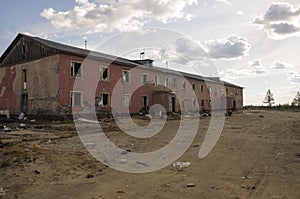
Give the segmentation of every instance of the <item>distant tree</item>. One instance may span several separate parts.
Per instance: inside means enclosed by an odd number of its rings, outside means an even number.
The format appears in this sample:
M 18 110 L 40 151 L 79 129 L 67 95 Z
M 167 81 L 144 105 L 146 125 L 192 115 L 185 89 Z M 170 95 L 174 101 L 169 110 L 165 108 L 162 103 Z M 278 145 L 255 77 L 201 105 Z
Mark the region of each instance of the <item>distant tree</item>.
M 295 97 L 292 102 L 292 106 L 300 106 L 300 92 L 298 91 Z
M 267 93 L 263 102 L 264 103 L 269 105 L 267 106 L 271 106 L 275 103 L 275 99 L 273 97 L 273 93 L 271 93 L 270 88 L 267 92 Z

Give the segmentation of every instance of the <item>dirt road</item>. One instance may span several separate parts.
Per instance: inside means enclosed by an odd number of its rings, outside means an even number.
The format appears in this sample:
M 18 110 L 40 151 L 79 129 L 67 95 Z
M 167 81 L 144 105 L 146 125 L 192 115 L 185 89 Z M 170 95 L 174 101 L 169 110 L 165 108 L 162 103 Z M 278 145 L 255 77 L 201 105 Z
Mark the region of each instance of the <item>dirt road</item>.
M 112 198 L 155 198 L 160 199 L 187 198 L 271 198 L 275 199 L 284 198 L 300 198 L 300 112 L 253 111 L 246 113 L 234 113 L 232 117 L 227 117 L 221 137 L 212 152 L 202 160 L 198 159 L 198 153 L 210 121 L 209 117 L 201 118 L 199 130 L 195 139 L 191 146 L 178 161 L 187 161 L 192 164 L 182 171 L 176 171 L 171 165 L 160 170 L 142 174 L 133 174 L 120 172 L 104 165 L 90 155 L 81 142 L 72 123 L 64 122 L 28 122 L 26 130 L 15 130 L 8 133 L 0 132 L 0 198 L 56 198 L 81 198 L 85 199 Z M 129 151 L 142 152 L 155 150 L 165 145 L 174 137 L 180 121 L 174 120 L 167 122 L 162 132 L 148 139 L 134 139 L 120 131 L 114 122 L 102 122 L 101 124 L 107 136 L 118 146 Z M 146 125 L 148 121 L 136 119 L 137 124 Z M 19 123 L 8 124 L 15 128 Z M 187 183 L 192 183 L 192 187 L 187 187 Z

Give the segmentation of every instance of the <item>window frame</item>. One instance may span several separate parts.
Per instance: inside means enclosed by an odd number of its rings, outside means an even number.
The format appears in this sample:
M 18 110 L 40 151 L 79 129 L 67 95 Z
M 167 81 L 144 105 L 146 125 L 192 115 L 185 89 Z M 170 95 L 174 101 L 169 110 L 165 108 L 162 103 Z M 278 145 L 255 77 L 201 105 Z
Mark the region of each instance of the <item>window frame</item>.
M 122 82 L 125 84 L 130 84 L 131 80 L 130 82 L 130 70 L 126 69 L 123 69 L 122 72 Z M 126 72 L 128 75 L 128 81 L 124 81 L 127 80 L 123 77 L 126 77 L 125 74 Z
M 83 105 L 83 92 L 81 91 L 70 91 L 70 103 L 71 107 L 82 107 Z M 75 94 L 78 93 L 80 94 L 80 105 L 75 105 Z
M 102 107 L 109 107 L 110 105 L 110 93 L 106 92 L 99 92 L 99 104 L 100 102 L 103 97 L 104 94 L 107 95 L 108 99 L 107 100 L 107 105 L 104 105 L 102 102 L 102 106 L 100 103 L 99 106 Z M 101 97 L 102 94 L 102 98 Z
M 81 61 L 74 60 L 70 60 L 70 77 L 73 78 L 83 78 L 83 62 Z M 75 64 L 80 64 L 80 67 L 79 72 L 80 70 L 79 74 L 81 75 L 76 75 L 75 72 Z
M 100 81 L 109 82 L 110 80 L 110 68 L 111 67 L 107 66 L 100 65 L 99 68 L 99 79 Z M 103 77 L 102 79 L 103 73 L 101 75 L 101 69 L 104 69 L 102 68 L 107 69 L 107 79 L 103 79 Z
M 131 94 L 123 94 L 122 97 L 122 107 L 125 108 L 130 108 L 131 104 Z M 125 97 L 128 97 L 129 95 L 129 101 L 128 105 L 127 102 L 125 105 Z

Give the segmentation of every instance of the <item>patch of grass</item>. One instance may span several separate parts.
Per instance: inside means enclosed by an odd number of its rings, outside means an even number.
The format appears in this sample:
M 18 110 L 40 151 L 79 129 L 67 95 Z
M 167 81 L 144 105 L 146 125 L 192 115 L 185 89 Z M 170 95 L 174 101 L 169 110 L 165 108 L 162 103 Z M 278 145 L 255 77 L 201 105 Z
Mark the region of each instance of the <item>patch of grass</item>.
M 5 160 L 1 163 L 0 168 L 10 167 L 9 166 L 11 165 L 9 161 L 10 160 Z

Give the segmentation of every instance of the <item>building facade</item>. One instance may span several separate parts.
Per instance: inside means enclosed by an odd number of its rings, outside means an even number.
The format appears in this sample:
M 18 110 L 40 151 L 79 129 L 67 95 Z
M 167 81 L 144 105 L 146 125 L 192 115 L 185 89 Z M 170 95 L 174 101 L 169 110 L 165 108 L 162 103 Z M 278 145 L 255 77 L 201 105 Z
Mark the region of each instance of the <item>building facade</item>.
M 153 60 L 132 60 L 78 48 L 22 34 L 18 34 L 10 45 L 0 58 L 0 110 L 8 110 L 12 113 L 18 114 L 22 112 L 33 115 L 38 114 L 53 115 L 68 114 L 75 111 L 86 111 L 107 112 L 113 110 L 119 113 L 137 113 L 157 103 L 168 112 L 193 112 L 202 110 L 223 109 L 229 110 L 241 109 L 243 105 L 243 88 L 239 86 L 223 81 L 218 78 L 204 77 L 153 66 Z

